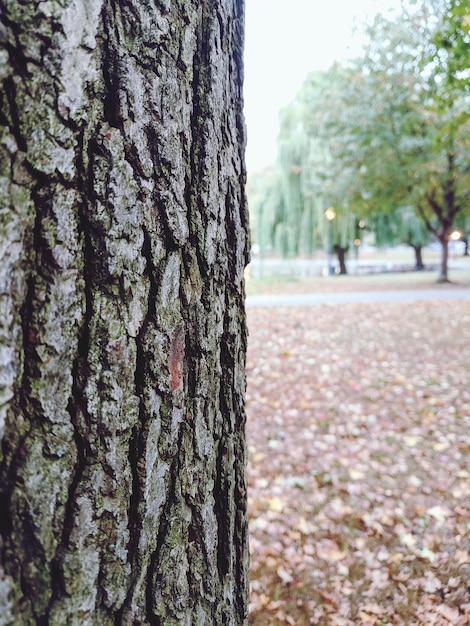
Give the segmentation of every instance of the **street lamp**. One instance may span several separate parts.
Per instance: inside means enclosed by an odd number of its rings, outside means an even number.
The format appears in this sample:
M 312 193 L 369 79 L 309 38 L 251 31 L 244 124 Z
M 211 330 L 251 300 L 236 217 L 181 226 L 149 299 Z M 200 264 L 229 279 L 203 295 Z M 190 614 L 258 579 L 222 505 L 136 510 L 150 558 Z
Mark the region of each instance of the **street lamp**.
M 328 275 L 333 275 L 335 272 L 332 263 L 332 222 L 336 217 L 336 213 L 333 207 L 329 207 L 325 212 L 325 217 L 328 223 L 327 238 L 327 261 Z

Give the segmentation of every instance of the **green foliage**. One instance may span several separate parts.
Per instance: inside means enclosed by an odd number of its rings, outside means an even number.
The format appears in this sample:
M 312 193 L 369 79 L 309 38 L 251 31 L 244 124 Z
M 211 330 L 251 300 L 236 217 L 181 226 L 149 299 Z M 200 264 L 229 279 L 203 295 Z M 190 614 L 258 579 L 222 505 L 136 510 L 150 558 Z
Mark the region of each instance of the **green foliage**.
M 470 92 L 470 8 L 467 1 L 461 0 L 451 0 L 446 4 L 444 16 L 431 42 L 433 55 L 438 69 L 445 82 L 450 95 L 454 90 Z
M 260 246 L 261 252 L 272 249 L 287 257 L 297 256 L 302 253 L 311 253 L 318 245 L 316 226 L 317 222 L 318 199 L 315 190 L 311 187 L 308 167 L 310 144 L 302 126 L 303 119 L 296 101 L 281 111 L 280 118 L 280 132 L 278 140 L 278 159 L 276 165 L 250 177 L 247 190 L 252 218 L 253 241 Z
M 466 216 L 470 216 L 470 14 L 467 2 L 460 0 L 404 0 L 400 15 L 379 15 L 366 30 L 368 42 L 361 57 L 344 64 L 335 64 L 326 72 L 315 72 L 308 76 L 294 101 L 281 112 L 275 199 L 271 196 L 269 214 L 270 243 L 287 254 L 310 251 L 319 239 L 325 248 L 328 227 L 323 213 L 328 206 L 334 206 L 337 216 L 333 224 L 333 243 L 344 248 L 357 237 L 356 226 L 359 218 L 367 218 L 368 228 L 373 228 L 378 242 L 405 242 L 417 248 L 429 241 L 425 230 L 439 238 L 445 249 L 450 232 L 457 220 L 467 226 Z
M 403 214 L 403 206 L 413 207 L 429 231 L 435 234 L 445 247 L 456 216 L 469 209 L 469 143 L 470 129 L 468 112 L 467 73 L 457 70 L 449 56 L 436 49 L 436 39 L 439 28 L 449 23 L 449 4 L 440 0 L 406 5 L 398 19 L 378 16 L 368 31 L 369 42 L 362 57 L 343 67 L 337 65 L 331 68 L 323 100 L 322 127 L 332 158 L 332 177 L 336 188 L 342 180 L 357 214 L 375 216 L 368 224 L 375 224 L 378 239 L 398 237 L 404 240 L 423 237 L 414 218 L 403 221 L 403 215 L 412 215 L 409 209 Z M 393 219 L 378 216 L 396 214 Z M 334 101 L 335 106 L 326 106 Z
M 279 226 L 284 221 L 285 211 L 281 188 L 281 181 L 276 167 L 269 167 L 249 177 L 247 188 L 247 193 L 252 223 L 251 224 L 253 242 L 259 245 L 262 253 L 275 247 L 276 233 Z
M 414 248 L 421 248 L 425 246 L 429 243 L 430 235 L 424 223 L 416 214 L 415 209 L 411 206 L 404 206 L 391 213 L 379 213 L 368 217 L 368 227 L 374 231 L 377 245 L 381 246 L 386 245 L 394 244 L 398 242 L 406 244 Z

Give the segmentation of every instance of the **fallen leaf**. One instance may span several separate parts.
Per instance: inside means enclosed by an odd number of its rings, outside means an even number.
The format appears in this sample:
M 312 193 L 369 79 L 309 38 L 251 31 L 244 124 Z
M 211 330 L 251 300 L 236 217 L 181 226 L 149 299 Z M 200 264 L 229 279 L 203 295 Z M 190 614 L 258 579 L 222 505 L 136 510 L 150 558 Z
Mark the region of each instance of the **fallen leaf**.
M 282 512 L 284 508 L 285 504 L 284 501 L 277 497 L 273 497 L 268 499 L 268 505 L 270 510 L 276 512 Z
M 460 616 L 458 610 L 444 605 L 440 605 L 435 608 L 436 613 L 442 616 L 450 622 L 450 624 L 458 624 L 460 621 Z
M 435 506 L 427 510 L 427 514 L 439 521 L 443 521 L 449 516 L 450 512 L 446 509 L 443 507 L 439 506 Z
M 470 335 L 470 307 L 463 301 L 450 312 L 448 302 L 430 302 L 323 305 L 313 308 L 248 309 L 247 402 L 248 492 L 251 568 L 250 626 L 293 624 L 304 626 L 323 623 L 333 626 L 350 626 L 361 623 L 382 626 L 384 615 L 390 623 L 444 626 L 462 626 L 470 622 L 470 608 L 465 588 L 470 576 L 470 505 L 466 496 L 470 490 L 470 449 L 468 434 L 470 423 L 470 385 L 467 353 L 462 348 L 462 337 Z M 376 604 L 383 610 L 382 615 L 368 610 Z
M 317 546 L 317 553 L 318 557 L 327 561 L 334 562 L 342 561 L 347 557 L 346 553 L 338 548 L 337 545 L 332 542 L 323 543 Z
M 276 571 L 277 574 L 283 583 L 287 585 L 292 583 L 293 582 L 293 578 L 291 574 L 284 568 L 281 566 L 279 566 Z
M 431 572 L 427 572 L 425 576 L 424 582 L 422 586 L 423 590 L 429 593 L 433 593 L 442 587 L 442 582 Z
M 337 600 L 334 596 L 330 594 L 325 591 L 321 590 L 320 592 L 320 596 L 323 602 L 331 606 L 336 610 L 338 609 L 338 604 Z

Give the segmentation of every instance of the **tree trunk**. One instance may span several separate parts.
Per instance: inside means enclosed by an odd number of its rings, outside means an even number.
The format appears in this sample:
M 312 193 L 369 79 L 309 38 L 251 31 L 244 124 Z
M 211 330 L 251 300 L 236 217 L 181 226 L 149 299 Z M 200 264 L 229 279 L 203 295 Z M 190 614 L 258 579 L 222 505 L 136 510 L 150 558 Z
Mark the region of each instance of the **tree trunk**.
M 422 255 L 422 247 L 420 246 L 412 246 L 414 250 L 415 254 L 415 270 L 420 271 L 424 270 L 425 266 L 423 262 Z
M 463 237 L 462 240 L 463 241 L 465 246 L 463 256 L 469 256 L 468 247 L 468 239 L 467 237 Z
M 340 271 L 340 275 L 345 275 L 347 274 L 347 270 L 345 261 L 345 257 L 346 249 L 339 245 L 340 244 L 335 244 L 334 249 L 338 259 Z
M 243 1 L 231 0 L 194 2 L 159 0 L 155 2 L 86 0 L 33 3 L 0 0 L 1 176 L 0 356 L 2 367 L 0 394 L 0 625 L 225 625 L 239 626 L 247 621 L 247 535 L 244 420 L 244 364 L 246 343 L 243 272 L 248 252 L 242 105 Z
M 439 270 L 438 283 L 444 283 L 449 282 L 448 275 L 448 232 L 444 232 L 438 236 L 441 244 L 441 260 Z

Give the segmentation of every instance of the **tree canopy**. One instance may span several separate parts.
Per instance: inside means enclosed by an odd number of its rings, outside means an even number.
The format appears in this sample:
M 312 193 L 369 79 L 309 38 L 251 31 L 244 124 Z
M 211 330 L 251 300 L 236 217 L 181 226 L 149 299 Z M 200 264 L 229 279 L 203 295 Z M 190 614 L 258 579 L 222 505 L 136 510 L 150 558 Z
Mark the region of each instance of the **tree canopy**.
M 376 234 L 383 240 L 386 232 L 414 247 L 424 245 L 431 234 L 441 242 L 443 252 L 439 278 L 447 281 L 447 242 L 459 216 L 469 213 L 470 72 L 469 68 L 470 15 L 467 4 L 456 0 L 411 1 L 403 2 L 400 14 L 377 15 L 373 23 L 366 27 L 367 42 L 362 56 L 341 64 L 336 63 L 328 71 L 310 73 L 294 101 L 282 113 L 279 140 L 278 171 L 288 193 L 284 194 L 284 213 L 293 233 L 306 210 L 308 197 L 316 199 L 315 215 L 317 232 L 324 233 L 323 212 L 333 202 L 339 216 L 344 216 L 342 229 L 337 221 L 337 244 L 347 245 L 341 238 L 352 239 L 354 230 L 344 225 L 368 216 L 368 225 L 380 228 L 394 221 L 395 227 Z

